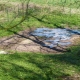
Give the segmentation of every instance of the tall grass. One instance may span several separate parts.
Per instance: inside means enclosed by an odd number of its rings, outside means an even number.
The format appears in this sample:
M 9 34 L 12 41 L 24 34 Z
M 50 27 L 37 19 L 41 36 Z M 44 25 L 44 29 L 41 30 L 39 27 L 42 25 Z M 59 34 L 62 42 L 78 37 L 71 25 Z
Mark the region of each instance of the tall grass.
M 69 0 L 71 1 L 67 0 L 68 1 L 64 0 L 30 0 L 30 3 L 28 12 L 28 16 L 25 20 L 25 21 L 20 24 L 15 27 L 17 28 L 12 28 L 12 30 L 16 30 L 16 31 L 23 30 L 22 27 L 23 25 L 25 28 L 30 27 L 44 27 L 42 26 L 48 27 L 52 27 L 50 28 L 57 27 L 67 27 L 65 26 L 69 27 L 76 26 L 79 28 L 80 24 L 80 13 L 79 15 L 76 11 L 76 10 L 73 11 L 77 13 L 75 13 L 72 12 L 72 7 L 70 8 L 65 8 L 66 5 L 71 3 L 75 3 L 75 0 Z M 25 12 L 26 8 L 26 3 L 24 3 L 24 5 L 22 0 L 10 0 L 12 3 L 12 1 L 17 2 L 17 1 L 22 3 L 18 3 L 17 5 L 11 5 L 13 4 L 9 2 L 9 3 L 7 2 L 6 4 L 5 2 L 0 4 L 1 5 L 0 10 L 1 8 L 0 20 L 1 18 L 0 23 L 0 25 L 4 27 L 5 28 L 10 28 L 21 21 L 22 17 L 23 18 L 26 11 Z M 0 34 L 0 36 L 8 35 L 10 34 L 6 31 L 6 32 L 3 33 L 4 34 Z M 1 28 L 0 33 L 1 33 L 2 33 L 2 29 L 4 28 L 0 27 Z M 56 6 L 58 7 L 54 7 L 54 3 Z M 67 11 L 64 10 L 67 9 Z M 17 30 L 18 28 L 20 30 Z M 59 6 L 61 5 L 62 7 Z M 7 1 L 9 0 L 5 0 Z M 68 6 L 70 6 L 69 4 Z M 9 34 L 7 34 L 5 33 L 7 33 Z M 35 4 L 32 4 L 33 3 Z M 46 6 L 47 5 L 49 6 Z M 51 5 L 53 6 L 50 6 Z

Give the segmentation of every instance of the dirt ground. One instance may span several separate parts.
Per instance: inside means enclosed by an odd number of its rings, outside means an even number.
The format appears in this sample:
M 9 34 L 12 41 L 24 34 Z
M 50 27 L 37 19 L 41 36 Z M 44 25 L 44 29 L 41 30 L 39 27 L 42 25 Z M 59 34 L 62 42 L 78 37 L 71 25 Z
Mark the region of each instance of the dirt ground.
M 16 51 L 21 52 L 37 52 L 46 53 L 50 54 L 48 53 L 53 53 L 60 54 L 61 52 L 65 52 L 67 47 L 58 46 L 51 49 L 48 47 L 46 47 L 42 44 L 45 44 L 42 42 L 44 41 L 38 38 L 39 37 L 31 36 L 29 31 L 27 30 L 24 31 L 20 31 L 22 32 L 13 35 L 9 37 L 5 37 L 0 39 L 0 50 Z M 73 43 L 69 46 L 76 45 L 77 45 L 79 41 L 80 44 L 80 35 L 74 35 L 76 36 L 72 36 L 72 37 L 69 41 Z

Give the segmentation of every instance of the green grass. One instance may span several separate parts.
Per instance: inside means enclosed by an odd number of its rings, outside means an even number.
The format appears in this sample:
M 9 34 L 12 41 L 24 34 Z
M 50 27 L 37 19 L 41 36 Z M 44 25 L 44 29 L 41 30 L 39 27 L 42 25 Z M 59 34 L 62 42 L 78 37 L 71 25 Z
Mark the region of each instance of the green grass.
M 37 80 L 64 80 L 64 78 L 72 76 L 74 79 L 77 75 L 80 76 L 80 56 L 76 54 L 76 53 L 79 48 L 80 47 L 73 47 L 74 49 L 73 51 L 73 48 L 71 52 L 67 52 L 64 54 L 51 55 L 49 54 L 50 55 L 46 54 L 34 53 L 20 53 L 10 54 L 4 55 L 0 55 L 0 80 L 7 80 L 5 79 L 12 80 L 34 80 L 32 79 Z
M 37 8 L 33 8 L 29 9 L 29 14 L 25 21 L 16 26 L 17 27 L 12 28 L 10 27 L 12 27 L 16 24 L 20 22 L 19 21 L 22 19 L 23 15 L 23 14 L 18 15 L 16 18 L 17 19 L 14 19 L 15 15 L 16 14 L 10 13 L 9 14 L 8 18 L 9 16 L 9 22 L 8 20 L 6 21 L 1 22 L 0 26 L 1 25 L 4 27 L 2 28 L 1 26 L 0 28 L 4 30 L 1 30 L 0 29 L 0 33 L 1 33 L 3 34 L 0 34 L 0 36 L 2 37 L 3 36 L 7 36 L 13 34 L 13 33 L 9 31 L 12 30 L 19 32 L 18 31 L 24 30 L 23 27 L 24 25 L 24 28 L 30 28 L 28 27 L 34 28 L 35 26 L 35 28 L 39 27 L 43 27 L 44 25 L 44 27 L 55 28 L 62 28 L 67 26 L 71 28 L 73 28 L 75 26 L 78 28 L 80 28 L 79 25 L 80 27 L 80 15 L 75 14 L 69 15 L 71 14 L 63 14 L 62 12 L 58 11 L 55 10 L 55 11 L 50 12 L 49 9 L 46 8 L 40 9 L 36 7 Z M 8 30 L 7 31 L 3 28 L 10 28 L 12 29 Z M 7 17 L 5 13 L 3 17 L 5 19 Z M 5 32 L 3 33 L 2 33 L 3 31 Z M 2 19 L 2 16 L 1 17 Z
M 31 2 L 41 4 L 43 5 L 45 4 L 45 5 L 49 5 L 49 6 L 51 5 L 51 6 L 55 6 L 58 5 L 58 6 L 67 6 L 67 7 L 80 7 L 79 5 L 80 5 L 80 2 L 77 2 L 77 1 L 79 1 L 79 0 L 40 0 L 40 1 L 39 0 L 31 0 Z M 77 2 L 77 3 L 76 2 Z
M 34 4 L 49 5 L 50 6 L 51 5 L 51 6 L 59 5 L 59 6 L 68 6 L 68 7 L 75 7 L 77 8 L 80 7 L 80 1 L 79 0 L 30 0 L 30 2 L 36 3 Z M 22 2 L 25 1 L 25 0 L 5 0 L 5 1 L 10 1 L 10 2 Z M 27 2 L 28 0 L 26 0 Z M 4 1 L 4 0 L 3 0 Z
M 17 19 L 14 19 L 17 13 L 17 11 L 14 11 L 12 8 L 11 10 L 8 14 L 6 10 L 5 12 L 1 12 L 0 17 L 1 21 L 0 19 L 0 26 L 1 24 L 0 29 L 0 37 L 6 36 L 14 34 L 14 32 L 13 34 L 10 30 L 19 32 L 20 31 L 30 27 L 32 28 L 36 27 L 34 28 L 40 27 L 44 27 L 55 28 L 59 28 L 68 27 L 73 28 L 75 26 L 78 28 L 80 28 L 79 25 L 80 27 L 80 15 L 76 13 L 77 14 L 70 14 L 70 12 L 65 14 L 59 9 L 58 10 L 60 11 L 54 10 L 55 11 L 50 11 L 52 7 L 48 8 L 46 7 L 44 8 L 36 7 L 35 6 L 29 9 L 29 15 L 26 19 L 25 21 L 18 25 L 16 27 L 9 30 L 5 30 L 4 28 L 10 28 L 14 26 L 16 24 L 21 20 L 21 17 L 23 17 L 23 14 L 20 9 L 19 14 L 16 18 Z M 49 4 L 49 5 L 54 3 L 58 3 L 58 4 L 64 2 L 64 0 L 61 1 L 61 0 L 57 1 L 59 0 L 53 0 L 55 1 L 51 0 L 49 0 L 51 1 L 47 0 L 47 3 L 46 0 L 39 0 L 41 1 L 37 0 L 32 0 L 29 2 L 32 2 L 39 5 L 40 7 L 40 4 L 44 4 L 42 5 L 45 6 L 45 4 Z M 12 7 L 14 6 L 9 3 L 9 6 L 8 3 L 4 4 L 6 2 L 2 3 L 2 1 L 0 5 L 2 6 L 1 9 L 1 11 L 3 11 L 3 5 L 5 5 L 4 7 L 8 6 L 7 8 L 11 6 Z M 18 2 L 23 0 L 10 0 L 12 3 L 12 1 L 16 2 Z M 69 4 L 68 3 L 70 4 L 70 0 L 69 0 L 65 3 Z M 75 1 L 75 0 L 71 0 L 73 4 Z M 16 7 L 16 10 L 18 10 L 18 7 Z M 2 25 L 3 27 L 3 28 L 1 27 Z M 4 33 L 1 32 L 5 31 L 4 32 Z M 7 1 L 9 0 L 5 0 Z
M 78 74 L 80 77 L 80 56 L 79 52 L 77 55 L 77 53 L 80 48 L 80 46 L 76 46 L 75 48 L 74 46 L 70 48 L 70 51 L 72 52 L 65 52 L 64 54 L 50 55 L 52 54 L 48 55 L 39 53 L 20 53 L 15 52 L 15 54 L 0 55 L 0 80 L 34 80 L 64 80 L 64 78 L 69 77 L 76 77 Z M 78 14 L 74 14 L 70 15 L 70 13 L 65 14 L 63 13 L 58 9 L 59 11 L 56 10 L 51 12 L 49 8 L 44 8 L 34 7 L 29 9 L 29 14 L 25 21 L 13 28 L 10 27 L 12 27 L 16 24 L 23 18 L 23 14 L 21 13 L 17 16 L 15 20 L 12 19 L 16 16 L 14 11 L 14 14 L 13 11 L 9 13 L 9 16 L 4 12 L 5 13 L 0 13 L 0 37 L 8 36 L 14 34 L 14 31 L 17 32 L 24 30 L 30 27 L 33 28 L 41 27 L 56 28 L 60 28 L 58 27 L 64 28 L 62 27 L 67 28 L 65 27 L 73 28 L 75 26 L 80 29 L 80 15 Z M 48 5 L 56 5 L 60 6 L 63 4 L 60 2 L 61 0 L 54 0 L 55 3 L 53 3 L 53 0 L 47 0 L 47 3 L 46 0 L 31 0 L 31 2 L 32 2 L 39 5 L 44 5 L 45 7 L 46 3 Z M 68 1 L 66 4 L 65 2 L 65 6 L 69 6 L 70 2 L 69 3 L 70 0 L 67 0 Z M 10 1 L 14 1 L 14 2 L 18 1 L 18 2 L 22 0 L 9 0 Z M 3 28 L 12 28 L 7 30 L 6 30 Z M 74 3 L 75 0 L 71 0 L 71 1 L 74 1 L 71 3 Z M 3 8 L 3 4 L 1 9 L 2 10 Z M 75 9 L 77 7 L 75 4 Z M 62 0 L 62 2 L 64 2 L 64 0 Z M 8 19 L 8 17 L 9 18 L 9 22 Z M 74 5 L 72 6 L 73 7 Z

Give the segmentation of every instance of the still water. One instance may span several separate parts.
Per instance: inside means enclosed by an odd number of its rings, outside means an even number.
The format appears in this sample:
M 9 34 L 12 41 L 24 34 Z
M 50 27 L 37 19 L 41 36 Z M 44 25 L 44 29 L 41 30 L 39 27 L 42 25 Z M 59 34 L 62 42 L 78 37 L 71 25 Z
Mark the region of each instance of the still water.
M 68 41 L 74 34 L 79 35 L 80 35 L 80 30 L 75 30 L 65 29 L 57 28 L 53 29 L 45 28 L 38 28 L 32 32 L 31 31 L 31 35 L 41 37 L 45 37 L 45 40 L 42 42 L 44 42 L 44 46 L 47 46 L 51 48 L 58 46 L 56 45 L 67 46 L 71 44 L 72 43 Z

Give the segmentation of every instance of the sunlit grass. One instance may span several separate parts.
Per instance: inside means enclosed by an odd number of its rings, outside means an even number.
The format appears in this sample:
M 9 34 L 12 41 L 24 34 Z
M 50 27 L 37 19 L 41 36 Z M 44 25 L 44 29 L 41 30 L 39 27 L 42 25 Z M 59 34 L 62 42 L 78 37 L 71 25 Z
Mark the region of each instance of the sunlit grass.
M 0 80 L 63 80 L 68 77 L 71 77 L 72 75 L 73 79 L 76 75 L 79 75 L 80 77 L 80 56 L 78 52 L 80 48 L 80 46 L 74 46 L 69 48 L 69 53 L 68 51 L 64 53 L 55 55 L 51 55 L 39 53 L 24 53 L 16 52 L 13 54 L 9 54 L 3 55 L 5 54 L 0 55 Z M 16 14 L 12 12 L 9 13 L 9 16 L 7 16 L 8 13 L 1 12 L 0 15 L 0 37 L 2 37 L 12 35 L 15 33 L 13 32 L 17 32 L 30 28 L 45 27 L 52 28 L 64 28 L 68 27 L 69 28 L 73 28 L 75 26 L 80 29 L 80 15 L 76 14 L 72 14 L 72 16 L 70 13 L 66 14 L 62 13 L 59 9 L 59 11 L 56 10 L 52 11 L 51 12 L 49 8 L 44 8 L 34 7 L 29 9 L 29 14 L 25 20 L 26 21 L 24 21 L 15 27 L 14 26 L 15 25 L 23 18 L 23 14 L 21 12 L 15 19 L 15 16 Z M 77 0 L 68 0 L 67 1 L 65 4 L 64 1 L 66 0 L 31 0 L 31 3 L 34 3 L 40 5 L 44 5 L 53 6 L 58 5 L 58 6 L 74 7 L 76 8 L 78 5 L 75 4 L 71 6 L 68 6 L 71 4 L 69 3 L 73 3 Z M 7 0 L 5 1 L 17 2 L 22 1 L 24 0 Z M 6 30 L 5 28 L 10 28 L 12 29 L 10 29 Z M 14 27 L 15 28 L 13 28 L 10 27 Z M 1 0 L 4 1 L 6 0 Z M 14 52 L 9 52 L 12 53 Z M 73 1 L 71 2 L 69 1 Z M 64 3 L 64 6 L 63 4 Z
M 30 2 L 32 2 L 36 4 L 44 5 L 55 6 L 57 5 L 62 6 L 66 6 L 76 8 L 74 7 L 79 8 L 80 6 L 80 1 L 78 0 L 30 0 Z M 16 2 L 21 2 L 26 1 L 24 0 L 3 0 L 3 1 Z M 27 1 L 29 0 L 26 0 Z
M 55 10 L 51 11 L 51 8 L 45 7 L 44 9 L 44 5 L 46 4 L 50 4 L 48 5 L 55 3 L 59 3 L 57 4 L 62 3 L 66 0 L 58 0 L 60 1 L 54 0 L 49 0 L 51 1 L 47 0 L 48 1 L 44 0 L 39 0 L 41 1 L 37 0 L 32 0 L 29 2 L 33 2 L 39 5 L 42 4 L 43 4 L 43 8 L 41 7 L 34 6 L 30 8 L 29 7 L 29 11 L 28 14 L 30 14 L 26 16 L 29 16 L 24 20 L 26 21 L 24 21 L 15 27 L 16 28 L 12 28 L 10 27 L 12 27 L 18 23 L 20 23 L 18 22 L 22 19 L 20 18 L 23 18 L 23 14 L 21 10 L 20 9 L 18 13 L 18 7 L 17 9 L 15 8 L 16 11 L 13 10 L 13 8 L 9 11 L 11 12 L 7 12 L 7 10 L 1 12 L 0 17 L 0 33 L 3 33 L 1 34 L 0 35 L 0 37 L 5 36 L 7 36 L 13 34 L 13 33 L 8 30 L 3 29 L 5 28 L 10 28 L 12 29 L 10 30 L 18 31 L 16 32 L 23 30 L 23 27 L 26 29 L 30 27 L 32 28 L 36 27 L 35 28 L 39 27 L 43 27 L 56 28 L 61 28 L 68 27 L 73 28 L 73 26 L 76 26 L 78 29 L 80 25 L 80 15 L 78 14 L 72 14 L 68 13 L 64 14 L 61 10 L 57 11 L 59 10 Z M 12 6 L 10 2 L 8 6 L 8 3 L 9 2 L 5 2 L 7 3 L 5 6 L 6 8 L 11 7 L 9 6 L 13 7 L 13 4 Z M 68 1 L 70 0 L 66 1 L 66 3 L 70 3 L 70 1 Z M 16 1 L 16 0 L 10 0 L 11 1 L 17 2 Z M 76 1 L 74 0 L 72 1 L 73 0 L 71 0 L 72 2 L 73 3 Z M 23 0 L 17 0 L 18 2 Z M 5 4 L 3 3 L 1 2 L 1 4 Z M 1 27 L 2 25 L 3 27 L 3 28 Z M 1 32 L 5 31 L 4 32 L 4 33 Z M 7 1 L 8 1 L 8 0 L 5 0 Z M 7 5 L 8 7 L 6 7 Z
M 4 80 L 8 79 L 9 80 L 18 80 L 20 79 L 25 80 L 29 79 L 27 80 L 33 80 L 31 79 L 38 80 L 63 80 L 65 78 L 72 76 L 74 79 L 76 75 L 79 75 L 80 71 L 80 59 L 78 55 L 76 54 L 76 50 L 77 50 L 80 48 L 78 47 L 75 48 L 74 46 L 74 52 L 72 48 L 71 52 L 67 52 L 63 54 L 51 55 L 52 54 L 47 55 L 49 54 L 33 53 L 17 53 L 4 55 L 0 55 L 0 78 L 1 80 L 5 79 Z

